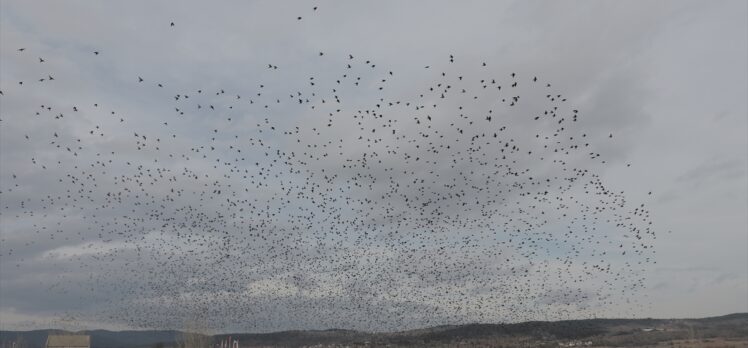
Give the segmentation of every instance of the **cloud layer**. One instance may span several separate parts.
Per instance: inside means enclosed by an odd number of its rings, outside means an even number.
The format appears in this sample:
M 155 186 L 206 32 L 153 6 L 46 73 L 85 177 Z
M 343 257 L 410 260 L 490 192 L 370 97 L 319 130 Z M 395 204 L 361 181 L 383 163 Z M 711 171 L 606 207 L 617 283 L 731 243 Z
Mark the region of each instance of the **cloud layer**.
M 179 327 L 201 315 L 206 329 L 263 331 L 328 327 L 385 330 L 453 323 L 609 316 L 701 316 L 748 310 L 746 222 L 746 8 L 743 2 L 578 3 L 574 6 L 533 2 L 381 3 L 300 3 L 152 4 L 28 3 L 2 2 L 0 182 L 2 209 L 0 307 L 3 329 L 90 324 L 111 327 Z

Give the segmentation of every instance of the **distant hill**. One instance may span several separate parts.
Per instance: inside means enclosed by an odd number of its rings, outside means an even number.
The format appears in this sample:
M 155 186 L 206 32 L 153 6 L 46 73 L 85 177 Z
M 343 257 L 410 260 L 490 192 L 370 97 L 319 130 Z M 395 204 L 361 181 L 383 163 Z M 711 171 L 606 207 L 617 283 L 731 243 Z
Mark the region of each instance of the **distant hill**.
M 508 324 L 480 324 L 452 325 L 388 333 L 371 333 L 348 330 L 322 330 L 288 331 L 258 334 L 238 333 L 212 336 L 212 341 L 216 342 L 229 336 L 240 341 L 241 347 L 299 347 L 316 345 L 321 346 L 377 346 L 388 345 L 394 347 L 444 347 L 461 344 L 495 347 L 525 345 L 555 347 L 562 345 L 587 346 L 641 346 L 693 339 L 702 342 L 719 339 L 728 346 L 731 341 L 748 346 L 748 313 L 738 313 L 724 316 L 698 319 L 594 319 L 547 322 L 538 321 Z M 172 347 L 177 346 L 182 333 L 178 331 L 120 331 L 92 330 L 80 332 L 91 335 L 92 348 L 119 348 Z M 26 348 L 43 347 L 48 334 L 63 332 L 59 330 L 35 330 L 31 331 L 0 331 L 0 348 L 11 347 L 12 343 L 21 339 Z

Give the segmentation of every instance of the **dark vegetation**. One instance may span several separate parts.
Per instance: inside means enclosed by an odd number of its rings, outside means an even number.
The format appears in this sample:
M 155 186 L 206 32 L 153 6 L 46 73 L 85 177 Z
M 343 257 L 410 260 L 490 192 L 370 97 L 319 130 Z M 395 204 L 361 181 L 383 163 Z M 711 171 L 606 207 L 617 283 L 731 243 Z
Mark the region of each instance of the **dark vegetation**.
M 477 324 L 445 326 L 391 333 L 371 333 L 347 330 L 316 330 L 250 334 L 229 334 L 212 336 L 213 342 L 224 340 L 229 336 L 240 341 L 240 347 L 344 347 L 378 346 L 403 347 L 505 347 L 524 346 L 555 347 L 572 345 L 577 346 L 640 346 L 687 347 L 708 346 L 741 347 L 748 344 L 748 312 L 701 319 L 598 319 L 546 322 L 539 321 L 510 324 Z M 94 330 L 82 332 L 91 335 L 92 348 L 162 348 L 179 346 L 180 331 L 118 331 Z M 0 348 L 11 347 L 13 341 L 22 342 L 23 348 L 42 347 L 49 333 L 59 333 L 59 330 L 36 330 L 32 331 L 0 331 Z M 719 345 L 707 344 L 718 341 Z

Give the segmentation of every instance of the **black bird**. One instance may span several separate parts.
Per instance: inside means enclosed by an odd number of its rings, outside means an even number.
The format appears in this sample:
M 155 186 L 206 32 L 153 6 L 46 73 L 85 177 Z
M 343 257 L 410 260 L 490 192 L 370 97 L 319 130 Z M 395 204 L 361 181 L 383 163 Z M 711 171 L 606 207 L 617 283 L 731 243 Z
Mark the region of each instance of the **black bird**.
M 94 110 L 73 107 L 74 117 L 64 117 L 64 110 L 94 97 L 72 93 L 62 101 L 30 88 L 17 88 L 42 103 L 27 106 L 19 97 L 19 117 L 1 119 L 19 131 L 48 124 L 53 139 L 30 142 L 31 131 L 22 131 L 30 157 L 17 167 L 29 176 L 3 171 L 2 190 L 24 190 L 6 197 L 0 210 L 34 236 L 33 242 L 59 246 L 80 244 L 87 252 L 65 256 L 65 266 L 90 276 L 81 278 L 51 277 L 52 289 L 73 290 L 102 313 L 86 313 L 91 319 L 132 326 L 163 327 L 183 324 L 174 320 L 197 314 L 219 327 L 252 321 L 274 308 L 293 308 L 272 315 L 279 321 L 303 321 L 331 327 L 343 324 L 366 329 L 397 328 L 463 321 L 519 320 L 590 315 L 590 304 L 618 304 L 631 308 L 645 284 L 641 271 L 654 255 L 650 211 L 620 191 L 613 190 L 602 173 L 613 169 L 595 137 L 587 138 L 581 113 L 563 102 L 561 91 L 543 92 L 541 83 L 507 90 L 506 85 L 517 87 L 516 73 L 502 77 L 487 69 L 470 69 L 485 61 L 455 62 L 452 54 L 448 70 L 418 72 L 426 78 L 416 80 L 381 63 L 358 66 L 352 54 L 326 54 L 330 67 L 298 79 L 264 71 L 263 82 L 236 76 L 237 81 L 223 81 L 217 75 L 176 88 L 158 83 L 159 93 L 146 94 L 148 107 L 127 114 L 109 109 L 110 120 L 96 112 L 100 106 L 121 104 L 120 100 L 93 99 Z M 30 244 L 12 252 L 0 246 L 0 256 L 18 268 L 28 267 L 16 256 L 35 252 L 38 245 Z M 68 74 L 53 87 L 88 83 Z M 49 189 L 33 186 L 40 176 L 56 184 Z M 528 99 L 533 114 L 516 106 Z M 51 73 L 37 68 L 32 78 Z M 539 313 L 537 303 L 552 304 Z

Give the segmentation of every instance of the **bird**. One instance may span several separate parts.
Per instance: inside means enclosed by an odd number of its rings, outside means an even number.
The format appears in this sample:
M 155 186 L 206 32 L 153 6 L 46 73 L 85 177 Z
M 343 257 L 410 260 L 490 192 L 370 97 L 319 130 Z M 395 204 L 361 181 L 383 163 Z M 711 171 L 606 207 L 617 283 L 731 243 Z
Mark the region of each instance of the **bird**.
M 0 212 L 33 237 L 33 244 L 0 248 L 0 256 L 23 271 L 35 272 L 16 255 L 33 253 L 43 243 L 68 256 L 40 260 L 52 269 L 56 262 L 85 276 L 75 278 L 65 273 L 48 277 L 50 292 L 69 289 L 99 311 L 82 313 L 95 321 L 138 327 L 175 327 L 196 314 L 219 327 L 251 329 L 265 316 L 270 321 L 324 327 L 345 325 L 362 330 L 413 328 L 442 324 L 589 316 L 602 301 L 631 307 L 646 284 L 641 268 L 653 263 L 655 230 L 649 208 L 624 191 L 617 191 L 607 172 L 618 169 L 609 152 L 612 130 L 585 126 L 586 110 L 549 83 L 519 85 L 515 75 L 474 67 L 504 64 L 493 60 L 449 57 L 448 68 L 440 69 L 444 56 L 413 57 L 420 78 L 374 57 L 365 60 L 348 46 L 335 50 L 306 49 L 303 54 L 317 55 L 325 68 L 288 76 L 264 64 L 248 65 L 254 74 L 199 77 L 179 64 L 169 67 L 191 77 L 185 81 L 142 84 L 142 76 L 121 95 L 94 92 L 122 85 L 116 78 L 86 79 L 88 71 L 60 75 L 48 65 L 35 65 L 18 79 L 59 76 L 53 86 L 10 86 L 8 96 L 23 117 L 4 118 L 25 161 L 0 169 L 0 188 L 5 194 Z M 534 83 L 547 77 L 526 67 Z M 61 96 L 42 89 L 71 88 Z M 51 182 L 49 186 L 38 185 L 39 177 Z

